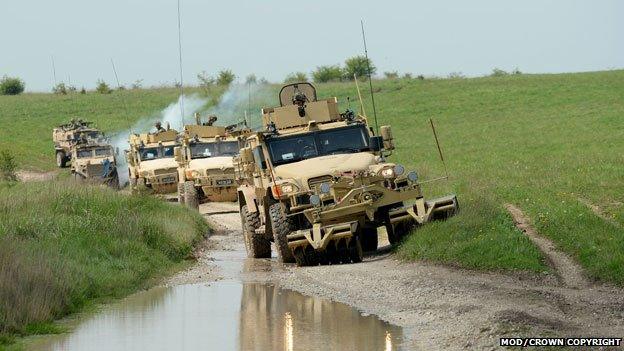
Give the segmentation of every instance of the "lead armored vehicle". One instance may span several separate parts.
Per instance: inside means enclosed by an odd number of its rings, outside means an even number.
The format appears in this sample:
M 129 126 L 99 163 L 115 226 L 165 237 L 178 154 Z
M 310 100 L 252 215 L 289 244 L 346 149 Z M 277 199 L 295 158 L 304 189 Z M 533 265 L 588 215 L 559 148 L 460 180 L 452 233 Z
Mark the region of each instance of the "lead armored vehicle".
M 270 257 L 272 240 L 275 245 L 280 261 L 308 265 L 361 262 L 363 251 L 376 250 L 378 243 L 377 227 L 385 226 L 390 243 L 396 243 L 416 225 L 453 215 L 458 209 L 456 195 L 427 200 L 423 196 L 417 173 L 385 159 L 395 146 L 390 126 L 382 126 L 380 135 L 375 135 L 366 118 L 349 110 L 339 114 L 337 98 L 318 100 L 314 86 L 308 83 L 297 83 L 282 87 L 279 94 L 280 106 L 262 109 L 264 131 L 249 136 L 235 163 L 239 183 L 238 198 L 247 252 L 250 257 Z
M 196 114 L 197 124 L 193 125 L 186 125 L 182 137 L 182 146 L 175 148 L 175 157 L 178 164 L 178 201 L 185 204 L 189 207 L 197 209 L 200 202 L 211 201 L 236 201 L 237 197 L 233 159 L 238 153 L 242 143 L 243 136 L 249 134 L 249 129 L 235 125 L 225 127 L 212 125 L 217 120 L 216 116 L 210 117 L 209 121 L 201 124 L 200 115 Z
M 175 193 L 177 189 L 178 177 L 177 169 L 178 165 L 174 157 L 174 148 L 180 145 L 178 141 L 178 132 L 172 129 L 168 129 L 152 133 L 134 134 L 130 135 L 129 140 L 130 149 L 126 151 L 126 159 L 128 164 L 130 185 L 133 189 L 150 188 L 156 193 L 162 194 Z
M 88 142 L 75 145 L 72 149 L 71 154 L 71 171 L 76 180 L 86 181 L 98 184 L 105 184 L 112 187 L 117 188 L 119 184 L 116 166 L 116 152 L 107 140 L 103 139 L 95 139 Z

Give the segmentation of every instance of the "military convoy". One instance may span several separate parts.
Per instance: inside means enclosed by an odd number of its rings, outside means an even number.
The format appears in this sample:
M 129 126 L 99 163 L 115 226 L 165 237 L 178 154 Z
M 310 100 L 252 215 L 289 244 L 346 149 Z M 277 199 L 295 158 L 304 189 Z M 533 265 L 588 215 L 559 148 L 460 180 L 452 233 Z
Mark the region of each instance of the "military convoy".
M 166 129 L 159 129 L 153 133 L 131 134 L 129 138 L 129 149 L 125 151 L 126 160 L 128 165 L 129 178 L 130 184 L 133 190 L 137 190 L 149 188 L 154 192 L 160 194 L 175 193 L 177 189 L 178 179 L 178 165 L 174 157 L 174 148 L 180 145 L 178 141 L 178 131 L 168 128 Z
M 386 157 L 395 148 L 390 126 L 382 126 L 380 135 L 375 135 L 366 118 L 349 110 L 339 114 L 337 98 L 318 100 L 315 89 L 310 83 L 297 83 L 282 87 L 279 94 L 280 106 L 262 109 L 264 131 L 251 135 L 236 160 L 237 179 L 239 183 L 238 198 L 244 236 L 248 257 L 271 257 L 271 242 L 274 242 L 279 260 L 283 262 L 294 262 L 302 266 L 309 265 L 360 262 L 364 251 L 376 250 L 378 243 L 378 227 L 385 227 L 390 243 L 396 243 L 413 227 L 437 218 L 445 218 L 454 214 L 458 208 L 456 195 L 449 195 L 438 199 L 424 200 L 416 171 L 407 172 L 403 166 L 385 161 Z
M 99 184 L 104 184 L 114 187 L 118 187 L 118 177 L 116 167 L 116 152 L 102 132 L 91 126 L 92 122 L 87 122 L 80 120 L 72 120 L 70 123 L 61 125 L 53 129 L 53 138 L 55 149 L 56 162 L 58 167 L 66 167 L 68 162 L 70 162 L 71 172 L 76 180 L 93 182 Z
M 225 127 L 212 125 L 217 121 L 217 116 L 211 116 L 207 122 L 202 123 L 199 114 L 196 114 L 196 125 L 185 125 L 181 138 L 181 146 L 175 148 L 174 152 L 178 167 L 178 201 L 185 204 L 189 207 L 197 209 L 200 202 L 209 201 L 237 201 L 237 196 L 233 161 L 233 157 L 237 155 L 241 146 L 244 136 L 251 132 L 246 128 L 240 128 L 236 125 Z
M 395 244 L 414 227 L 436 219 L 448 218 L 459 210 L 455 194 L 428 200 L 424 198 L 417 173 L 387 160 L 394 149 L 394 139 L 390 126 L 382 126 L 377 134 L 370 125 L 365 115 L 357 115 L 351 110 L 339 113 L 337 98 L 318 99 L 315 87 L 309 83 L 295 83 L 284 86 L 279 93 L 280 106 L 262 109 L 263 131 L 253 132 L 239 125 L 225 127 L 213 125 L 217 118 L 213 116 L 204 124 L 196 113 L 196 125 L 185 125 L 182 133 L 158 125 L 155 133 L 131 134 L 126 154 L 130 183 L 133 189 L 150 188 L 156 193 L 177 193 L 179 202 L 196 209 L 201 201 L 238 201 L 246 249 L 249 258 L 271 258 L 271 241 L 275 246 L 280 262 L 296 262 L 299 266 L 361 262 L 364 252 L 376 250 L 378 246 L 378 228 L 384 228 L 390 243 Z M 54 129 L 54 139 L 58 165 L 63 168 L 70 159 L 73 173 L 78 177 L 92 178 L 98 175 L 107 181 L 115 179 L 115 153 L 110 145 L 102 141 L 102 134 L 87 122 L 73 122 Z

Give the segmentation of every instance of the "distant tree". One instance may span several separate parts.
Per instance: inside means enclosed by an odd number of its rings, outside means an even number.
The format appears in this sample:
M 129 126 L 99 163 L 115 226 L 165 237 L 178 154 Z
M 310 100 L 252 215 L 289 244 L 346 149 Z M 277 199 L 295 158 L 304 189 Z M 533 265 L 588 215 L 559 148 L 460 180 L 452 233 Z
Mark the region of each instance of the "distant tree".
M 507 72 L 503 70 L 498 68 L 494 68 L 490 76 L 495 77 L 505 76 L 509 74 Z
M 80 94 L 84 94 L 82 95 L 86 94 L 86 90 L 83 86 L 80 91 Z
M 311 74 L 314 82 L 321 83 L 333 81 L 338 81 L 342 80 L 343 75 L 343 71 L 339 65 L 326 65 L 317 67 L 315 71 Z
M 131 88 L 134 90 L 141 89 L 143 84 L 143 79 L 138 79 L 132 83 Z
M 216 79 L 216 83 L 219 85 L 224 86 L 228 86 L 235 80 L 236 76 L 231 70 L 227 69 L 219 71 Z
M 462 72 L 450 72 L 448 76 L 449 79 L 461 79 L 465 78 L 465 77 Z
M 54 94 L 61 95 L 66 95 L 68 92 L 67 85 L 66 87 L 65 83 L 61 82 L 62 83 L 59 83 L 51 89 Z
M 9 77 L 5 75 L 0 81 L 0 95 L 18 95 L 22 93 L 25 89 L 25 83 L 21 79 L 14 77 Z
M 516 67 L 512 72 L 513 75 L 520 75 L 523 73 Z
M 96 88 L 96 92 L 100 93 L 101 94 L 108 94 L 112 93 L 112 90 L 108 84 L 102 80 L 98 80 L 97 83 Z
M 268 80 L 264 77 L 263 77 L 259 79 L 258 83 L 261 85 L 265 85 L 270 84 Z
M 255 84 L 257 83 L 257 79 L 256 75 L 252 73 L 253 74 L 249 74 L 245 79 L 245 83 L 248 84 Z
M 373 64 L 371 60 L 361 55 L 349 58 L 345 61 L 344 78 L 348 80 L 353 80 L 354 75 L 359 78 L 367 77 L 369 75 L 367 62 L 370 63 L 370 75 L 374 76 L 376 72 L 376 68 Z
M 397 71 L 392 71 L 388 72 L 384 72 L 384 75 L 386 79 L 396 79 L 400 76 L 399 75 Z
M 402 77 L 404 79 L 412 79 L 413 77 L 414 76 L 410 73 L 404 73 Z
M 0 153 L 0 180 L 9 181 L 16 181 L 18 180 L 16 172 L 17 168 L 17 164 L 13 155 L 7 150 L 2 150 Z
M 305 82 L 308 80 L 307 74 L 303 72 L 294 72 L 287 75 L 284 81 L 284 83 L 288 83 Z
M 426 79 L 425 78 L 424 75 L 421 74 L 417 76 L 417 79 L 422 80 Z
M 197 78 L 199 82 L 200 87 L 207 88 L 215 84 L 215 78 L 211 76 L 207 73 L 207 72 L 203 71 L 201 73 L 197 74 Z

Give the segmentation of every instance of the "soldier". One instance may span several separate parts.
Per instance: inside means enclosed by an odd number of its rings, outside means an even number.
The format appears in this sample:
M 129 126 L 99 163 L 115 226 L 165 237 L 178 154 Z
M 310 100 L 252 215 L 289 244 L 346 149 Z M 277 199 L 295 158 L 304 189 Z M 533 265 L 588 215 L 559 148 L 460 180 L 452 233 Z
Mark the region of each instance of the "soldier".
M 305 94 L 299 91 L 299 92 L 296 93 L 293 98 L 293 104 L 297 105 L 300 107 L 304 107 L 305 104 L 308 100 Z
M 164 132 L 166 131 L 162 126 L 161 122 L 159 121 L 155 123 L 156 133 Z

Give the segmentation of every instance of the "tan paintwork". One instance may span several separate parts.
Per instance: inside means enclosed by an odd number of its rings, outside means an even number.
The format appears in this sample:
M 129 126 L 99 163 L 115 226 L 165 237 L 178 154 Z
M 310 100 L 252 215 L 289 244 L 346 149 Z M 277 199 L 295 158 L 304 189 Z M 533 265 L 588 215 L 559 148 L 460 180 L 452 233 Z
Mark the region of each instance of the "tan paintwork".
M 155 148 L 174 147 L 178 145 L 178 131 L 171 129 L 169 130 L 152 133 L 134 134 L 130 135 L 129 140 L 130 149 L 126 151 L 126 157 L 131 185 L 135 187 L 144 185 L 150 188 L 156 193 L 165 194 L 177 191 L 178 175 L 177 168 L 177 164 L 173 156 L 147 160 L 140 160 L 139 151 L 144 148 Z
M 291 223 L 295 226 L 288 236 L 288 244 L 298 263 L 305 262 L 304 254 L 310 247 L 320 255 L 329 254 L 329 244 L 335 253 L 340 247 L 352 247 L 352 240 L 367 233 L 376 236 L 376 230 L 362 230 L 384 225 L 391 230 L 429 221 L 435 213 L 452 215 L 457 210 L 457 202 L 454 195 L 426 202 L 414 173 L 409 180 L 407 170 L 400 175 L 394 173 L 396 164 L 385 161 L 395 146 L 390 127 L 382 126 L 382 136 L 376 138 L 365 117 L 347 112 L 339 114 L 336 98 L 314 101 L 309 98 L 317 94 L 306 85 L 306 104 L 297 104 L 283 92 L 288 89 L 293 92 L 292 86 L 283 88 L 280 95 L 281 106 L 262 109 L 265 132 L 256 133 L 250 136 L 235 163 L 237 175 L 240 185 L 238 189 L 239 205 L 247 207 L 248 212 L 259 212 L 260 222 L 265 227 L 264 236 L 265 240 L 273 240 L 268 211 L 271 204 L 280 203 Z M 290 136 L 348 127 L 363 128 L 371 139 L 369 145 L 371 149 L 353 153 L 348 152 L 311 158 L 287 164 L 273 166 L 267 147 L 267 142 L 276 137 Z M 372 149 L 372 145 L 382 145 L 386 148 Z M 315 205 L 312 200 L 313 196 L 319 200 Z
M 215 156 L 193 159 L 191 157 L 191 144 L 196 143 L 207 143 L 236 142 L 240 144 L 244 134 L 248 134 L 247 130 L 236 129 L 220 126 L 195 124 L 185 126 L 182 136 L 182 145 L 177 154 L 178 179 L 181 186 L 178 187 L 179 196 L 182 200 L 184 188 L 182 184 L 186 182 L 193 182 L 196 189 L 197 203 L 208 201 L 235 201 L 237 197 L 233 160 L 233 156 Z M 200 117 L 196 116 L 198 123 L 201 123 Z M 215 117 L 212 122 L 217 121 Z

